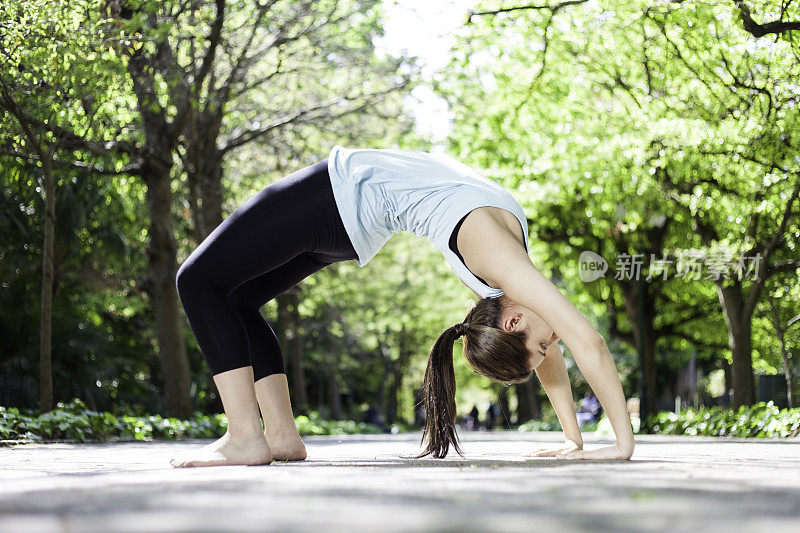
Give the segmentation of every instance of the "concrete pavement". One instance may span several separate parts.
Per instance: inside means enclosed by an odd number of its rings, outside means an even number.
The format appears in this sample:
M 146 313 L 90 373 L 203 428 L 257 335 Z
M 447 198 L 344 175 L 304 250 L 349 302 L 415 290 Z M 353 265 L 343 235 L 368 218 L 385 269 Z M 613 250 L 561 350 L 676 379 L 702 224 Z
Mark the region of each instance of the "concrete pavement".
M 420 434 L 305 437 L 310 459 L 299 463 L 277 463 L 261 467 L 170 468 L 167 459 L 210 441 L 84 444 L 30 444 L 0 448 L 0 532 L 128 532 L 263 531 L 364 532 L 435 531 L 447 532 L 614 531 L 745 531 L 800 532 L 800 440 L 740 440 L 682 437 L 637 436 L 637 448 L 632 461 L 596 462 L 522 458 L 523 453 L 560 441 L 561 433 L 461 432 L 465 458 L 452 453 L 446 460 L 413 460 L 400 457 L 419 452 Z M 585 449 L 608 443 L 585 433 Z

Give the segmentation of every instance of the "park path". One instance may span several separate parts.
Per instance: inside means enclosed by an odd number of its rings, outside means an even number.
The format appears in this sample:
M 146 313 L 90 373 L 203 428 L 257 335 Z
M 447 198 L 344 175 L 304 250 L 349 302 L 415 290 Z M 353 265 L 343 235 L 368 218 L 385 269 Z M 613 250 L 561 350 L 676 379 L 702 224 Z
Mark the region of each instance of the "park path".
M 480 532 L 658 531 L 681 532 L 800 532 L 800 440 L 767 441 L 680 437 L 637 436 L 638 445 L 632 461 L 594 462 L 522 458 L 522 453 L 559 441 L 560 433 L 464 432 L 461 437 L 466 458 L 453 455 L 444 460 L 408 460 L 399 456 L 418 452 L 420 434 L 305 437 L 310 459 L 299 463 L 274 463 L 270 466 L 172 469 L 167 461 L 209 441 L 84 444 L 30 444 L 0 448 L 0 533 L 97 532 L 305 531 L 319 533 L 354 532 L 387 533 L 403 531 Z M 607 443 L 587 434 L 585 449 Z

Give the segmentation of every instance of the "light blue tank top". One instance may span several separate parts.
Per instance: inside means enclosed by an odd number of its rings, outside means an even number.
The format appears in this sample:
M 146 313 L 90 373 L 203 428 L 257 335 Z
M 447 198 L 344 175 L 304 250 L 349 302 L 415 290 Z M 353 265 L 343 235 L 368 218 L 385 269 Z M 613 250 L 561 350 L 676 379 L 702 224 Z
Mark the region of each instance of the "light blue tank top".
M 357 263 L 359 267 L 365 266 L 377 253 L 394 233 L 402 231 L 426 238 L 432 242 L 464 283 L 484 298 L 502 296 L 504 291 L 489 286 L 479 280 L 448 246 L 449 237 L 460 219 L 477 207 L 492 206 L 504 209 L 514 214 L 520 222 L 524 236 L 526 250 L 529 254 L 528 229 L 525 214 L 519 204 L 507 190 L 460 162 L 446 155 L 394 149 L 349 149 L 336 145 L 331 150 L 328 159 L 328 168 L 334 196 L 344 226 L 358 256 Z

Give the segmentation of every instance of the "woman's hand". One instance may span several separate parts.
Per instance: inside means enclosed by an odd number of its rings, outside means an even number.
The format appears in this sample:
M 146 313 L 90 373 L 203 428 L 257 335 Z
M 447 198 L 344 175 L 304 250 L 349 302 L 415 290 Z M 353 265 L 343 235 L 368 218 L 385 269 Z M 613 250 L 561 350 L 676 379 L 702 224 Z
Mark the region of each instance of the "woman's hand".
M 574 441 L 566 438 L 564 444 L 555 448 L 543 448 L 527 454 L 523 454 L 524 457 L 554 457 L 576 451 L 582 450 L 582 443 Z
M 604 460 L 628 460 L 632 455 L 633 447 L 623 447 L 618 443 L 612 446 L 608 446 L 592 450 L 586 450 L 578 449 L 564 453 L 557 454 L 555 459 L 573 459 Z

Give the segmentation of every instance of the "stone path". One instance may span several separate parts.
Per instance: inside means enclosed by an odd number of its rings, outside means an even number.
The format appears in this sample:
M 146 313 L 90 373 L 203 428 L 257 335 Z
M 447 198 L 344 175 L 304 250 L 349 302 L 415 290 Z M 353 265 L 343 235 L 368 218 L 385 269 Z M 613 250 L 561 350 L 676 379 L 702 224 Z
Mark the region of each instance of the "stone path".
M 661 531 L 800 532 L 800 440 L 773 441 L 639 436 L 634 459 L 622 462 L 593 462 L 522 458 L 523 453 L 560 440 L 560 433 L 475 432 L 461 434 L 466 458 L 452 455 L 445 460 L 411 460 L 400 457 L 418 452 L 420 434 L 306 437 L 309 459 L 300 463 L 274 463 L 270 466 L 172 469 L 167 461 L 209 441 L 131 443 L 22 445 L 0 448 L 0 532 L 161 532 L 242 531 L 377 532 L 416 531 L 469 532 Z M 586 449 L 606 443 L 586 434 Z

